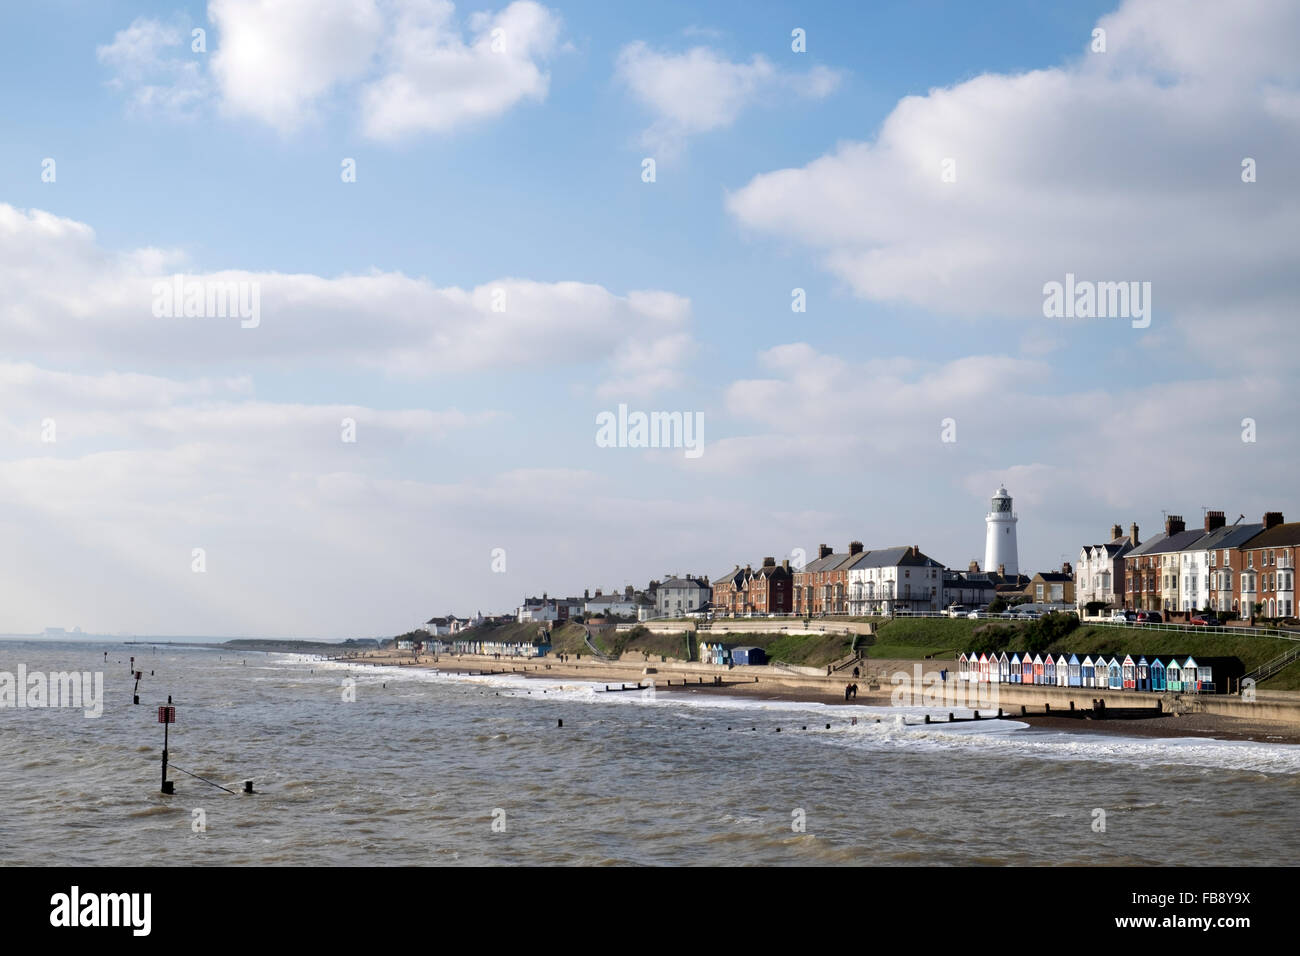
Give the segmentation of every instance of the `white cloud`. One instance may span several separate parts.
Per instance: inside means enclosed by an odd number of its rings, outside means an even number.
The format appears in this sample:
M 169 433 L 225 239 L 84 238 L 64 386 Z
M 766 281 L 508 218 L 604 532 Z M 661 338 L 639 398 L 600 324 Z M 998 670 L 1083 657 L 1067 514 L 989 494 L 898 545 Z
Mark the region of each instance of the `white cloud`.
M 0 202 L 0 281 L 7 293 L 0 305 L 0 329 L 10 350 L 114 361 L 164 361 L 184 368 L 237 358 L 257 363 L 326 362 L 373 369 L 408 377 L 530 366 L 540 362 L 590 366 L 617 379 L 635 378 L 635 390 L 674 383 L 679 366 L 690 358 L 689 301 L 672 293 L 650 290 L 618 295 L 598 285 L 568 281 L 546 282 L 507 277 L 472 288 L 439 287 L 427 280 L 389 271 L 329 278 L 310 274 L 192 270 L 182 254 L 146 248 L 116 255 L 99 247 L 90 226 L 38 210 L 27 213 Z M 183 272 L 185 281 L 256 284 L 260 295 L 260 325 L 243 329 L 239 318 L 156 318 L 153 313 L 155 285 Z
M 777 68 L 762 55 L 754 55 L 749 62 L 733 62 L 711 47 L 699 46 L 682 53 L 658 52 L 639 40 L 624 47 L 617 56 L 616 75 L 629 88 L 635 97 L 656 119 L 642 135 L 642 144 L 666 157 L 678 154 L 689 136 L 730 126 L 744 109 L 759 101 L 785 91 L 807 98 L 824 98 L 838 86 L 841 75 L 820 65 L 803 74 Z
M 165 24 L 155 19 L 140 17 L 128 27 L 116 33 L 112 42 L 97 48 L 97 56 L 101 64 L 113 70 L 109 85 L 117 89 L 129 90 L 129 110 L 141 113 L 166 113 L 179 117 L 192 115 L 201 105 L 208 93 L 206 81 L 198 61 L 189 56 L 188 35 L 178 24 Z
M 471 37 L 466 41 L 453 21 L 454 5 L 444 0 L 420 0 L 404 3 L 389 41 L 384 75 L 364 88 L 361 99 L 365 133 L 377 139 L 394 139 L 411 133 L 445 131 L 467 122 L 501 115 L 524 99 L 544 101 L 550 80 L 539 64 L 555 53 L 559 32 L 559 18 L 546 8 L 528 0 L 518 0 L 496 14 L 479 13 L 470 18 Z
M 219 87 L 224 108 L 234 115 L 248 115 L 283 130 L 292 130 L 309 118 L 321 98 L 343 83 L 359 78 L 368 69 L 385 30 L 385 22 L 376 0 L 336 0 L 324 4 L 310 0 L 211 0 L 208 11 L 210 20 L 219 31 L 219 44 L 212 56 L 212 70 Z
M 909 303 L 949 314 L 1042 317 L 1043 285 L 1072 272 L 1081 279 L 1153 282 L 1153 332 L 1177 323 L 1180 341 L 1207 355 L 1230 356 L 1236 323 L 1248 321 L 1263 340 L 1289 333 L 1291 305 L 1300 289 L 1300 250 L 1290 238 L 1300 217 L 1300 181 L 1284 171 L 1300 165 L 1300 125 L 1293 120 L 1300 66 L 1292 51 L 1300 33 L 1300 7 L 1282 3 L 1204 7 L 1166 0 L 1132 0 L 1102 22 L 1108 37 L 1106 54 L 1085 53 L 1066 66 L 1016 75 L 988 75 L 899 101 L 873 142 L 849 143 L 803 167 L 759 175 L 726 200 L 731 214 L 746 228 L 815 249 L 824 265 L 864 299 Z M 1259 183 L 1242 183 L 1240 163 L 1248 155 L 1259 162 Z M 941 163 L 955 160 L 956 182 L 942 181 Z
M 230 117 L 249 117 L 287 134 L 334 111 L 357 111 L 362 131 L 374 139 L 391 140 L 423 132 L 445 132 L 467 123 L 500 116 L 524 100 L 544 101 L 550 84 L 542 64 L 557 52 L 561 19 L 554 12 L 532 0 L 517 0 L 496 12 L 474 12 L 461 27 L 451 0 L 335 0 L 324 4 L 309 0 L 210 0 L 207 14 L 216 34 L 211 54 L 190 55 L 188 28 L 140 17 L 98 50 L 99 61 L 114 72 L 109 84 L 129 92 L 131 109 L 192 113 L 213 101 Z

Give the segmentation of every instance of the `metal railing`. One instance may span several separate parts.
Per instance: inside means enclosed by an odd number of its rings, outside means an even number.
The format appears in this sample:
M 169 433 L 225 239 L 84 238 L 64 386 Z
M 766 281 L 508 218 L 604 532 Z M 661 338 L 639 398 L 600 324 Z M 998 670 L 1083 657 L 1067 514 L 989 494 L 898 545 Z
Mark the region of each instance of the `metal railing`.
M 1244 676 L 1242 681 L 1249 680 L 1257 683 L 1275 675 L 1290 664 L 1300 658 L 1300 643 L 1277 657 L 1267 662 Z
M 1196 625 L 1166 622 L 1159 623 L 1129 622 L 1083 618 L 1080 623 L 1084 625 L 1123 628 L 1139 628 L 1143 630 L 1158 630 L 1194 634 L 1218 634 L 1273 638 L 1296 641 L 1300 641 L 1300 631 L 1250 627 Z

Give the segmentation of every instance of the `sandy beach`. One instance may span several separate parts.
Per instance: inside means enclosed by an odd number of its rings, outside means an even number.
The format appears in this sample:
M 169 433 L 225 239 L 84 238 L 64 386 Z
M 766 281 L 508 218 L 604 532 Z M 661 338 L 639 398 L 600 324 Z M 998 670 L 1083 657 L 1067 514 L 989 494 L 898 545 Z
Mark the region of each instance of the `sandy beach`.
M 449 655 L 412 657 L 409 652 L 374 651 L 337 659 L 359 665 L 414 667 L 466 674 L 516 674 L 527 677 L 554 679 L 570 678 L 620 688 L 654 680 L 656 693 L 740 696 L 772 701 L 891 707 L 890 685 L 881 680 L 874 691 L 870 689 L 871 675 L 884 675 L 900 669 L 910 671 L 919 664 L 925 674 L 937 673 L 941 668 L 953 669 L 953 661 L 865 661 L 869 673 L 856 679 L 841 673 L 833 676 L 769 673 L 756 676 L 749 671 L 676 662 L 614 661 L 569 658 L 509 659 Z M 1300 745 L 1300 727 L 1290 723 L 1201 713 L 1167 714 L 1154 717 L 1095 719 L 1038 714 L 1021 715 L 1008 707 L 1009 718 L 1039 729 L 1087 734 L 1102 734 L 1157 738 L 1205 738 Z M 858 683 L 856 698 L 845 701 L 844 687 Z

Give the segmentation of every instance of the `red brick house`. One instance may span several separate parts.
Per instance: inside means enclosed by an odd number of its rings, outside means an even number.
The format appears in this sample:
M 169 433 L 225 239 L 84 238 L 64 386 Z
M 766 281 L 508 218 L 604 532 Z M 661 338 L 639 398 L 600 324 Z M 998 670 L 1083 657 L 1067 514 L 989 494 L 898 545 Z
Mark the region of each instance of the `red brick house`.
M 820 545 L 818 558 L 803 569 L 794 572 L 795 598 L 793 604 L 793 613 L 803 616 L 817 616 L 823 614 L 848 614 L 848 568 L 862 554 L 863 546 L 861 542 L 850 542 L 848 553 L 835 554 L 830 547 L 824 544 Z
M 1232 575 L 1235 605 L 1241 617 L 1291 618 L 1296 616 L 1294 577 L 1297 553 L 1300 549 L 1300 522 L 1285 523 L 1281 512 L 1269 512 L 1263 516 L 1263 531 L 1236 548 L 1239 555 Z

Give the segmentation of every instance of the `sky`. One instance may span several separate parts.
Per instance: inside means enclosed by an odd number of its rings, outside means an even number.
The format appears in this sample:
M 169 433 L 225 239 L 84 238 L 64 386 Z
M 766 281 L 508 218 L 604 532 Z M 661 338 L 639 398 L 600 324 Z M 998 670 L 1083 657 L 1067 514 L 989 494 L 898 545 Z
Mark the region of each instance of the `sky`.
M 1300 5 L 1289 2 L 713 3 L 458 3 L 429 0 L 213 0 L 207 3 L 48 2 L 0 11 L 0 628 L 2 634 L 75 626 L 98 633 L 323 637 L 394 635 L 438 614 L 509 611 L 529 594 L 570 594 L 814 553 L 817 544 L 914 545 L 951 567 L 983 559 L 984 515 L 1000 482 L 1014 495 L 1022 571 L 1055 569 L 1119 524 L 1153 534 L 1170 512 L 1197 526 L 1206 507 L 1256 521 L 1269 509 L 1299 520 L 1295 308 L 1300 280 Z M 598 441 L 597 421 L 619 411 L 679 413 L 702 426 L 698 450 Z M 1049 315 L 1047 289 L 1069 276 L 1082 283 L 1126 283 L 1146 314 Z M 245 296 L 243 314 L 165 304 L 174 276 L 205 294 L 227 282 Z

